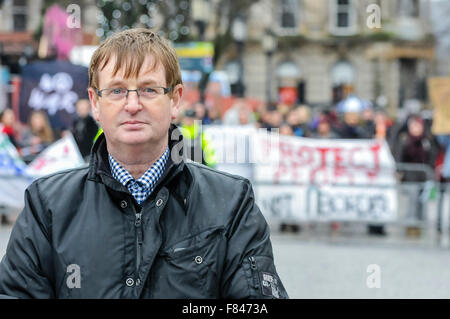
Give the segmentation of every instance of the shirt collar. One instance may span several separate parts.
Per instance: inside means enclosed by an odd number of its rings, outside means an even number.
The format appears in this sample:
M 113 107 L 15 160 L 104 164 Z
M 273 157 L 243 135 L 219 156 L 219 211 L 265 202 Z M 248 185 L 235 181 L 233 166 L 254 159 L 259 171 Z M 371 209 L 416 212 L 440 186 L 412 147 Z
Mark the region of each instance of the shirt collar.
M 111 173 L 114 179 L 115 179 L 128 188 L 128 183 L 133 182 L 137 182 L 144 185 L 147 188 L 152 188 L 156 183 L 162 175 L 165 166 L 169 155 L 169 148 L 167 147 L 163 155 L 138 179 L 137 180 L 124 168 L 108 153 L 108 158 L 111 169 Z

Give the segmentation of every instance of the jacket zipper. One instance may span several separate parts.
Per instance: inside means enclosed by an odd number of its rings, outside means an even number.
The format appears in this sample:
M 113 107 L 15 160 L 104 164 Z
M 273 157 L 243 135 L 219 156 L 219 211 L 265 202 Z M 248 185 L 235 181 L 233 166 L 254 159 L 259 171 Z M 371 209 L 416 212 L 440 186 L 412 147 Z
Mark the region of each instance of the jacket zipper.
M 142 211 L 140 212 L 135 214 L 136 219 L 135 220 L 135 225 L 137 234 L 136 239 L 136 246 L 137 250 L 136 261 L 136 272 L 138 275 L 141 258 L 141 249 L 143 241 L 142 230 Z
M 250 262 L 250 267 L 252 271 L 253 278 L 254 288 L 257 289 L 259 288 L 258 279 L 257 267 L 255 258 L 253 257 L 255 256 L 251 256 L 248 258 Z

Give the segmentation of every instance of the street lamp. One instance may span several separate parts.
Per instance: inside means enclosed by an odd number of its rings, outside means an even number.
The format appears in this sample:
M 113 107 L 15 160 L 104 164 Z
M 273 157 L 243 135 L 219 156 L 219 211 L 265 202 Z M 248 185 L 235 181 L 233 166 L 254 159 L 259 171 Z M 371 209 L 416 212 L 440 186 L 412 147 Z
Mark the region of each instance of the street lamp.
M 245 90 L 245 86 L 243 82 L 244 70 L 243 58 L 243 54 L 246 38 L 247 40 L 247 28 L 245 20 L 241 16 L 237 16 L 233 21 L 231 32 L 233 38 L 236 43 L 237 53 L 237 60 L 239 65 L 239 69 L 238 78 L 235 88 L 235 94 L 239 97 L 243 97 Z
M 209 5 L 207 0 L 192 0 L 191 15 L 194 22 L 198 30 L 199 39 L 200 41 L 204 41 L 205 37 L 205 32 L 207 24 L 209 20 L 210 14 Z
M 208 22 L 211 14 L 208 0 L 192 0 L 191 5 L 191 16 L 198 30 L 198 40 L 203 42 L 205 39 L 205 33 Z M 209 73 L 202 69 L 201 72 L 201 77 L 200 81 L 198 85 L 200 96 L 200 101 L 204 104 L 205 96 L 205 92 L 209 77 Z
M 266 67 L 266 95 L 267 103 L 272 103 L 271 91 L 272 85 L 271 78 L 272 58 L 277 46 L 277 41 L 276 37 L 271 30 L 267 29 L 263 36 L 262 42 L 262 46 L 267 58 L 266 59 L 267 62 Z

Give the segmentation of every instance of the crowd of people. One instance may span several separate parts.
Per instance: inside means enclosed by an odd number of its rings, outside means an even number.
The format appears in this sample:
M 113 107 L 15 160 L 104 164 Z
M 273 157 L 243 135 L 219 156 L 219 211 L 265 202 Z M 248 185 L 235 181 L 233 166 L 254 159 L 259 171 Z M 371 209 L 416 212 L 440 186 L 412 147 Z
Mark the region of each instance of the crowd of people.
M 226 125 L 239 126 L 250 125 L 276 132 L 282 135 L 321 139 L 386 139 L 396 163 L 424 164 L 433 171 L 437 182 L 448 182 L 450 177 L 450 136 L 436 136 L 431 133 L 432 117 L 423 112 L 410 112 L 396 119 L 390 118 L 384 109 L 370 106 L 358 110 L 340 111 L 335 107 L 320 110 L 304 105 L 290 105 L 275 103 L 253 107 L 244 99 L 237 99 L 229 109 L 223 110 L 216 106 L 206 106 L 202 102 L 190 103 L 184 100 L 178 118 L 174 121 L 180 128 L 193 159 L 211 167 L 215 166 L 214 146 L 198 128 L 196 123 L 207 125 Z M 88 161 L 91 147 L 99 128 L 92 116 L 89 99 L 80 99 L 76 105 L 76 116 L 71 128 L 61 131 L 52 130 L 46 111 L 36 111 L 32 112 L 26 125 L 20 123 L 11 109 L 7 108 L 0 113 L 0 130 L 8 136 L 25 163 L 29 163 L 50 144 L 70 131 L 73 135 L 83 158 Z M 397 171 L 399 182 L 424 182 L 430 178 L 425 170 Z M 384 232 L 382 228 L 374 232 Z M 203 135 L 196 136 L 196 131 Z
M 318 110 L 307 105 L 287 105 L 280 103 L 276 103 L 253 108 L 243 99 L 239 99 L 228 109 L 222 113 L 214 106 L 209 107 L 199 102 L 193 104 L 185 103 L 176 122 L 181 126 L 191 123 L 193 118 L 203 125 L 249 125 L 277 132 L 282 135 L 321 139 L 384 139 L 389 146 L 394 159 L 397 163 L 416 164 L 407 166 L 415 169 L 398 169 L 396 174 L 399 182 L 411 183 L 413 198 L 419 196 L 423 188 L 417 186 L 430 179 L 430 171 L 434 172 L 435 181 L 445 183 L 449 181 L 450 175 L 450 136 L 444 135 L 433 135 L 431 131 L 432 119 L 430 112 L 404 108 L 402 113 L 395 119 L 389 116 L 383 108 L 368 106 L 360 109 L 340 110 L 336 107 Z M 368 230 L 369 234 L 386 235 L 384 225 L 368 224 Z M 300 229 L 298 225 L 289 225 L 281 223 L 281 231 L 289 229 L 296 231 Z M 423 208 L 420 204 L 415 210 L 414 214 L 419 219 L 423 217 Z M 336 228 L 337 223 L 332 223 L 332 227 Z
M 233 106 L 221 114 L 220 110 L 214 106 L 208 107 L 199 102 L 192 104 L 186 103 L 183 107 L 186 111 L 180 113 L 177 123 L 182 124 L 186 113 L 190 117 L 194 117 L 204 125 L 252 125 L 256 127 L 276 131 L 283 135 L 312 138 L 327 139 L 383 139 L 387 141 L 396 162 L 403 163 L 425 164 L 434 170 L 437 181 L 446 181 L 446 177 L 442 173 L 447 140 L 440 136 L 436 136 L 431 133 L 432 118 L 424 112 L 411 112 L 402 118 L 392 119 L 383 108 L 370 106 L 357 110 L 338 112 L 335 107 L 321 110 L 316 110 L 306 105 L 288 105 L 280 103 L 274 103 L 254 109 L 243 99 L 238 99 Z M 422 182 L 428 178 L 424 172 L 406 171 L 399 174 L 400 181 L 409 182 Z
M 184 102 L 175 123 L 183 127 L 189 127 L 182 132 L 189 132 L 192 119 L 201 121 L 202 125 L 252 125 L 256 127 L 278 132 L 283 135 L 292 136 L 325 139 L 385 139 L 390 147 L 395 160 L 402 163 L 416 163 L 428 165 L 434 170 L 437 181 L 447 181 L 444 164 L 448 143 L 446 136 L 436 136 L 431 133 L 432 118 L 424 116 L 420 112 L 412 113 L 402 119 L 395 120 L 387 115 L 384 109 L 375 107 L 366 107 L 359 111 L 338 112 L 334 107 L 328 109 L 316 110 L 306 105 L 288 105 L 280 103 L 273 103 L 259 107 L 253 108 L 243 99 L 238 99 L 231 107 L 224 111 L 215 106 L 207 106 L 200 102 L 192 103 Z M 8 135 L 12 143 L 18 150 L 23 159 L 27 163 L 31 162 L 43 149 L 69 131 L 72 133 L 83 157 L 87 162 L 94 137 L 98 130 L 97 124 L 90 114 L 90 104 L 88 100 L 82 99 L 75 104 L 77 113 L 72 127 L 65 131 L 54 131 L 51 126 L 46 112 L 39 110 L 32 112 L 26 125 L 21 124 L 15 117 L 15 113 L 9 108 L 4 109 L 0 115 L 0 127 L 2 132 Z M 402 172 L 400 177 L 401 181 L 416 182 L 423 182 L 427 177 L 423 172 Z M 211 162 L 203 161 L 204 165 Z
M 90 114 L 90 102 L 86 99 L 80 99 L 76 105 L 76 117 L 71 127 L 61 131 L 53 129 L 50 123 L 47 112 L 40 110 L 36 110 L 31 113 L 26 124 L 19 122 L 12 108 L 5 108 L 0 114 L 0 131 L 8 136 L 10 141 L 16 148 L 23 161 L 27 164 L 31 162 L 48 146 L 69 132 L 72 133 L 83 158 L 87 159 L 89 155 L 93 140 L 98 130 L 97 124 Z

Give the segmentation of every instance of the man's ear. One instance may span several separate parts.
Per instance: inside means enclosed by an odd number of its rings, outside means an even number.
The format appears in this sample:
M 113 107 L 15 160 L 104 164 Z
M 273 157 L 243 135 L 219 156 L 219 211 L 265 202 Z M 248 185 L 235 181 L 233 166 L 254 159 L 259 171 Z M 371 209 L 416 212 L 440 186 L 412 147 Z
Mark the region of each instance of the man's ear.
M 177 118 L 183 94 L 183 90 L 184 88 L 182 84 L 177 84 L 174 88 L 172 93 L 171 102 L 171 119 L 173 120 Z
M 89 100 L 91 104 L 92 115 L 97 122 L 99 121 L 99 106 L 97 93 L 95 91 L 92 87 L 89 87 L 88 90 L 89 96 Z

